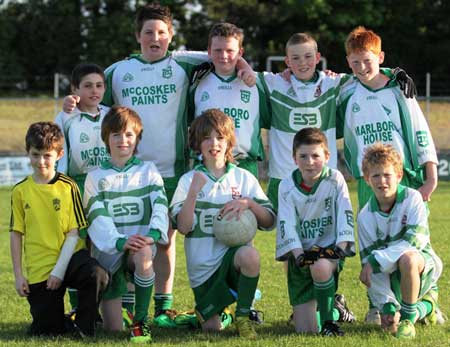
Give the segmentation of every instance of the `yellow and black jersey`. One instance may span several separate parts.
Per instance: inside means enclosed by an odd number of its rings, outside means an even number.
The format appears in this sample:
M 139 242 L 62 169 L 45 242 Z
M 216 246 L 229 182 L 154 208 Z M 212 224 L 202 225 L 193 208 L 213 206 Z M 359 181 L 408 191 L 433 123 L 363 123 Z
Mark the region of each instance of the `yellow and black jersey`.
M 11 212 L 10 231 L 23 234 L 24 254 L 24 262 L 28 280 L 30 284 L 41 282 L 47 279 L 57 261 L 67 233 L 73 229 L 82 229 L 87 227 L 87 222 L 84 215 L 79 189 L 74 181 L 66 175 L 57 173 L 54 179 L 47 184 L 37 184 L 31 175 L 14 186 L 11 199 Z M 80 240 L 76 247 L 75 252 L 84 247 L 84 242 Z

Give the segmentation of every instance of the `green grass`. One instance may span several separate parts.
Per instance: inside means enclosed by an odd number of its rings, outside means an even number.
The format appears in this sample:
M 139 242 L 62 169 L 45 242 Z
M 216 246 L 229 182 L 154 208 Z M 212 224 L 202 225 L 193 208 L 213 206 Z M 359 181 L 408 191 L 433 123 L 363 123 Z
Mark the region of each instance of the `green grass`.
M 262 267 L 259 287 L 264 295 L 256 307 L 264 312 L 266 323 L 258 328 L 259 338 L 257 342 L 242 341 L 230 329 L 220 334 L 208 335 L 193 331 L 153 329 L 154 343 L 158 346 L 177 346 L 182 345 L 186 347 L 215 346 L 262 346 L 266 347 L 291 346 L 333 346 L 359 347 L 366 346 L 450 346 L 449 329 L 448 324 L 436 327 L 417 327 L 417 338 L 413 341 L 400 341 L 383 333 L 377 328 L 368 326 L 360 322 L 366 312 L 367 304 L 364 286 L 358 281 L 359 269 L 359 261 L 358 256 L 348 260 L 341 277 L 339 292 L 344 293 L 359 322 L 353 325 L 342 325 L 347 335 L 343 338 L 326 338 L 297 335 L 292 328 L 285 323 L 291 311 L 288 301 L 285 276 L 281 264 L 274 261 L 275 232 L 268 233 L 258 232 L 256 246 L 261 253 Z M 1 276 L 0 287 L 0 346 L 92 346 L 118 346 L 129 345 L 126 332 L 120 333 L 113 336 L 100 332 L 95 340 L 77 341 L 65 338 L 51 339 L 31 339 L 25 336 L 25 331 L 30 321 L 29 307 L 27 301 L 16 294 L 10 257 L 8 228 L 10 211 L 10 189 L 0 188 L 0 225 L 2 232 L 0 236 L 0 272 Z M 430 223 L 433 247 L 446 265 L 450 262 L 450 257 L 447 253 L 450 237 L 448 230 L 450 223 L 450 183 L 441 182 L 430 203 L 431 215 Z M 181 310 L 192 309 L 193 297 L 188 284 L 181 236 L 177 241 L 177 270 L 174 290 L 175 308 Z M 450 300 L 448 296 L 450 278 L 446 268 L 440 281 L 440 304 L 444 312 L 450 313 Z M 354 200 L 355 185 L 351 184 L 352 198 Z

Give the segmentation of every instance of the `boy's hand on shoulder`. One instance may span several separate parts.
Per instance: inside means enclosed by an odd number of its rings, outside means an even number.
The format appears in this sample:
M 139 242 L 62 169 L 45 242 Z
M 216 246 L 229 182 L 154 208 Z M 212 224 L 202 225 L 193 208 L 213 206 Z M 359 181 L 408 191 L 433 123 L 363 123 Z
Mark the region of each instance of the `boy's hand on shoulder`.
M 291 68 L 286 68 L 285 70 L 277 74 L 280 76 L 287 82 L 290 82 L 291 77 L 292 73 L 290 69 Z
M 23 276 L 18 276 L 17 278 L 16 276 L 15 282 L 16 290 L 19 296 L 23 297 L 27 297 L 30 292 L 28 283 L 27 279 Z
M 395 79 L 398 83 L 406 98 L 414 98 L 417 94 L 417 90 L 414 82 L 412 78 L 402 69 L 398 67 L 392 70 Z
M 365 284 L 367 288 L 370 288 L 371 286 L 371 276 L 373 272 L 373 271 L 372 267 L 370 263 L 366 263 L 361 271 L 360 276 L 360 281 L 364 284 Z
M 240 69 L 237 74 L 240 79 L 249 87 L 253 87 L 256 83 L 256 76 L 255 72 L 251 69 Z
M 72 113 L 75 108 L 80 101 L 80 96 L 76 95 L 69 95 L 65 97 L 63 101 L 63 111 L 66 113 Z
M 62 284 L 62 280 L 55 276 L 51 275 L 50 275 L 47 281 L 47 289 L 50 290 L 54 290 L 58 289 L 61 285 Z

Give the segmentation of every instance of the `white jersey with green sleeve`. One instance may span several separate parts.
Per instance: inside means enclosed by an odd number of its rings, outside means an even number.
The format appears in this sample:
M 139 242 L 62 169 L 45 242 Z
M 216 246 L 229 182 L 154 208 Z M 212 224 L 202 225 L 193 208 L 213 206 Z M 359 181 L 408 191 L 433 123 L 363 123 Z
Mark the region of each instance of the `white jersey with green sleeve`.
M 301 185 L 302 181 L 301 173 L 298 169 L 292 172 L 291 176 L 282 180 L 279 187 L 278 196 L 278 213 L 276 247 L 276 260 L 286 260 L 293 249 L 309 250 L 314 245 L 322 247 L 331 247 L 341 242 L 348 242 L 347 249 L 354 254 L 355 250 L 354 245 L 355 241 L 353 212 L 346 182 L 342 174 L 337 170 L 324 167 L 320 178 L 308 193 Z
M 233 155 L 237 160 L 244 159 L 262 160 L 264 157 L 264 150 L 260 135 L 261 117 L 268 118 L 268 111 L 264 89 L 259 78 L 255 86 L 249 87 L 240 79 L 235 75 L 228 78 L 224 78 L 214 73 L 208 73 L 191 92 L 190 99 L 190 110 L 194 110 L 194 117 L 200 116 L 202 112 L 214 108 L 219 109 L 233 119 L 235 127 L 235 131 L 237 143 L 233 150 Z
M 64 156 L 58 161 L 57 170 L 71 177 L 84 176 L 90 171 L 96 168 L 103 162 L 109 160 L 110 157 L 101 138 L 101 124 L 109 108 L 100 104 L 98 114 L 94 115 L 75 109 L 72 113 L 68 114 L 62 111 L 56 116 L 55 121 L 60 127 L 64 135 Z
M 371 279 L 372 284 L 368 292 L 372 301 L 378 308 L 389 302 L 395 303 L 398 308 L 400 306 L 390 288 L 390 274 L 397 270 L 400 257 L 407 252 L 414 251 L 424 254 L 425 266 L 423 273 L 431 273 L 431 282 L 436 283 L 442 272 L 442 262 L 431 247 L 428 223 L 428 211 L 420 193 L 414 189 L 399 185 L 395 204 L 389 213 L 382 212 L 379 208 L 376 198 L 372 197 L 360 212 L 358 216 L 358 236 L 360 257 L 363 265 L 369 262 L 372 266 L 373 272 Z
M 270 158 L 269 163 L 269 177 L 281 179 L 286 178 L 296 167 L 292 157 L 292 145 L 295 134 L 300 130 L 307 127 L 313 127 L 321 129 L 327 138 L 330 152 L 330 158 L 328 164 L 331 168 L 337 168 L 336 127 L 336 101 L 342 84 L 348 79 L 348 75 L 342 74 L 335 76 L 327 76 L 323 71 L 317 71 L 314 79 L 309 82 L 303 82 L 292 76 L 289 82 L 279 75 L 270 73 L 260 74 L 267 90 L 266 94 L 269 96 L 272 115 L 270 124 L 269 141 Z
M 243 197 L 251 198 L 275 215 L 271 205 L 255 177 L 249 171 L 237 167 L 233 164 L 228 164 L 225 175 L 218 179 L 211 175 L 201 163 L 181 177 L 171 203 L 171 213 L 172 221 L 176 223 L 177 216 L 181 209 L 188 193 L 195 171 L 202 171 L 207 178 L 207 182 L 197 196 L 194 219 L 191 231 L 185 238 L 184 242 L 188 274 L 191 288 L 196 288 L 209 279 L 221 265 L 223 257 L 228 249 L 228 247 L 216 239 L 213 233 L 213 219 L 220 209 L 229 201 Z M 271 230 L 271 227 L 263 230 Z
M 365 149 L 377 142 L 391 145 L 398 151 L 402 158 L 405 170 L 416 171 L 427 162 L 438 163 L 436 152 L 430 130 L 424 116 L 416 99 L 407 99 L 394 80 L 385 87 L 373 91 L 354 78 L 342 87 L 338 103 L 338 136 L 344 136 L 344 154 L 347 166 L 353 177 L 358 178 L 362 177 L 362 161 Z
M 88 233 L 94 245 L 93 255 L 98 259 L 111 270 L 116 270 L 115 265 L 123 254 L 120 249 L 126 241 L 127 236 L 137 234 L 153 237 L 156 241 L 162 244 L 167 244 L 168 240 L 167 233 L 169 224 L 168 213 L 168 203 L 163 184 L 163 180 L 154 164 L 132 157 L 123 168 L 116 168 L 109 161 L 102 163 L 100 167 L 93 171 L 89 172 L 86 178 L 83 203 L 89 224 Z M 101 261 L 111 261 L 111 264 L 106 264 Z
M 129 107 L 138 113 L 142 120 L 144 130 L 138 148 L 139 158 L 153 161 L 163 177 L 172 177 L 181 176 L 186 170 L 188 166 L 187 135 L 187 103 L 189 80 L 192 69 L 200 63 L 208 60 L 206 53 L 183 52 L 178 53 L 174 52 L 160 60 L 152 63 L 144 60 L 141 55 L 133 55 L 128 59 L 114 64 L 106 70 L 107 89 L 104 96 L 103 103 L 109 106 L 115 104 Z

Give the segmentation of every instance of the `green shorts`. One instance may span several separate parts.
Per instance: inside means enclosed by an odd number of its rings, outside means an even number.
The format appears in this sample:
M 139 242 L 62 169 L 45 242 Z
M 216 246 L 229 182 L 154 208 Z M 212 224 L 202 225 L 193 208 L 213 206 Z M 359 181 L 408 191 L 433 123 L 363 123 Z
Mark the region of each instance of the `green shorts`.
M 178 184 L 179 178 L 181 177 L 163 177 L 165 191 L 167 196 L 169 207 Z
M 273 207 L 276 212 L 278 211 L 278 194 L 279 186 L 281 182 L 281 179 L 274 178 L 270 178 L 269 181 L 267 189 L 267 195 Z
M 433 279 L 435 267 L 435 263 L 433 257 L 427 253 L 423 252 L 420 252 L 424 259 L 425 266 L 423 271 L 420 277 L 420 285 L 419 298 L 426 294 L 431 289 L 434 287 L 435 283 Z M 390 277 L 391 281 L 391 288 L 394 293 L 396 298 L 399 303 L 401 303 L 402 299 L 400 287 L 401 275 L 400 271 L 398 269 L 392 273 Z
M 241 246 L 228 249 L 223 258 L 220 266 L 212 276 L 201 285 L 193 289 L 194 296 L 196 304 L 196 309 L 205 321 L 211 318 L 213 315 L 221 313 L 225 307 L 233 303 L 236 299 L 231 293 L 230 289 L 237 291 L 239 277 L 239 273 L 234 266 L 234 255 Z
M 128 292 L 127 284 L 130 280 L 132 276 L 131 276 L 126 263 L 127 256 L 123 257 L 124 260 L 120 268 L 113 274 L 109 285 L 102 295 L 102 300 L 110 300 L 122 297 L 122 296 Z
M 291 306 L 295 306 L 306 303 L 314 299 L 315 299 L 313 279 L 312 278 L 309 267 L 307 266 L 299 268 L 295 265 L 295 259 L 291 256 L 288 261 L 288 271 L 287 275 L 289 299 Z M 336 272 L 334 274 L 335 286 L 337 291 L 338 285 L 339 273 L 342 271 L 344 263 L 343 261 L 339 261 Z

